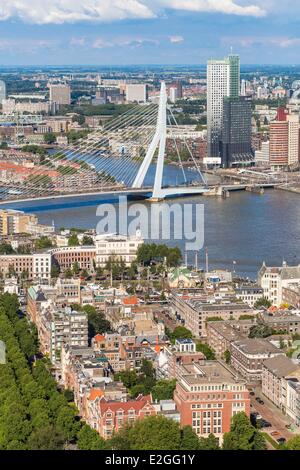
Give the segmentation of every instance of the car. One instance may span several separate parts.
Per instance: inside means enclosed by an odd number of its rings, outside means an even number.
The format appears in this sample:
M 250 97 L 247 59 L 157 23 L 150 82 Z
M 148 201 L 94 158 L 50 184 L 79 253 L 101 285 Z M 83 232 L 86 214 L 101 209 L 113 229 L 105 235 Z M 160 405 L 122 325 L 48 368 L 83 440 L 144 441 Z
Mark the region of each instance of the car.
M 256 397 L 256 401 L 259 402 L 261 400 L 260 397 Z
M 282 444 L 286 442 L 286 439 L 284 437 L 280 437 L 275 440 L 280 444 Z
M 255 392 L 251 391 L 250 391 L 249 395 L 251 396 L 255 396 Z
M 272 433 L 271 431 L 271 436 L 274 437 L 280 437 L 280 433 L 277 431 L 273 431 Z
M 261 424 L 260 422 L 262 428 L 268 428 L 272 427 L 272 424 L 266 420 L 262 419 L 264 420 L 261 420 Z

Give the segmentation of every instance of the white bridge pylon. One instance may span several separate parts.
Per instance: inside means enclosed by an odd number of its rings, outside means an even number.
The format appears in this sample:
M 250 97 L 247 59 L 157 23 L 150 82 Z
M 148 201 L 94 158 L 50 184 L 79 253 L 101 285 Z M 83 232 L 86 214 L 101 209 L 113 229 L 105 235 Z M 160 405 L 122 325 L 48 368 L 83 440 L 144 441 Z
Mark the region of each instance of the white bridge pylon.
M 161 82 L 161 86 L 158 115 L 156 130 L 155 134 L 150 145 L 131 188 L 138 189 L 142 188 L 146 175 L 153 159 L 156 151 L 158 147 L 158 153 L 156 170 L 152 198 L 155 200 L 163 199 L 168 196 L 184 194 L 200 194 L 208 191 L 207 188 L 201 187 L 189 187 L 167 188 L 162 188 L 164 163 L 165 159 L 167 131 L 167 102 L 168 100 L 165 82 Z

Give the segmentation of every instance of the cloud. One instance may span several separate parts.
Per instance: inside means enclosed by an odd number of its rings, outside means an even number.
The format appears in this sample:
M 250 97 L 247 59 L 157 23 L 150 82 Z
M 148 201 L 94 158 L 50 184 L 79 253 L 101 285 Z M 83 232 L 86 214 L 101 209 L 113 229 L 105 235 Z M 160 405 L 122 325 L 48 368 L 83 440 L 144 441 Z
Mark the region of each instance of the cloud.
M 158 17 L 165 9 L 199 12 L 221 13 L 235 15 L 239 15 L 259 17 L 265 15 L 265 10 L 258 5 L 259 0 L 248 0 L 237 0 L 83 0 L 31 0 L 28 6 L 28 0 L 0 0 L 0 21 L 5 21 L 16 17 L 22 21 L 37 24 L 57 24 L 81 22 L 110 22 L 129 19 L 148 19 Z M 257 3 L 255 4 L 249 4 L 250 1 Z
M 49 49 L 56 49 L 59 44 L 59 41 L 54 40 L 34 39 L 36 40 L 28 39 L 0 39 L 0 52 L 4 51 L 14 53 L 14 54 L 19 53 L 27 53 L 32 54 L 36 53 L 41 50 Z
M 97 22 L 122 20 L 130 18 L 151 18 L 155 16 L 151 9 L 143 2 L 139 0 L 42 0 L 31 0 L 28 6 L 28 0 L 0 0 L 0 20 L 4 21 L 13 18 L 18 18 L 23 21 L 38 24 L 58 24 L 91 21 Z
M 240 5 L 238 1 L 234 0 L 160 0 L 159 3 L 163 6 L 173 9 L 178 10 L 183 10 L 197 12 L 203 12 L 222 13 L 227 14 L 258 17 L 266 15 L 266 11 L 258 5 L 254 5 L 250 4 L 246 5 Z
M 170 42 L 176 44 L 176 43 L 180 43 L 184 41 L 184 38 L 181 36 L 170 36 L 169 38 Z
M 114 47 L 130 47 L 134 48 L 149 44 L 158 46 L 161 42 L 157 39 L 149 38 L 136 37 L 124 38 L 115 38 L 112 40 L 107 40 L 100 37 L 95 39 L 91 45 L 95 49 L 102 49 Z
M 254 37 L 243 36 L 241 37 L 222 37 L 222 45 L 226 46 L 234 44 L 240 46 L 244 48 L 261 47 L 270 46 L 274 46 L 285 49 L 290 47 L 299 46 L 300 44 L 300 37 L 291 37 L 293 38 L 278 36 L 279 37 L 267 36 L 254 36 Z

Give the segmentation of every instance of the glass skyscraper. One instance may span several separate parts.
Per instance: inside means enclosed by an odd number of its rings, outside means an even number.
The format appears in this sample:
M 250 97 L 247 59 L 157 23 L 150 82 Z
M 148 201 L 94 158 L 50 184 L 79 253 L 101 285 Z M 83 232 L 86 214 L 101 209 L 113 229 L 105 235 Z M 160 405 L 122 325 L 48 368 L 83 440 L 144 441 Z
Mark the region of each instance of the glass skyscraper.
M 222 134 L 223 118 L 223 103 L 225 97 L 239 98 L 240 90 L 240 59 L 238 55 L 231 54 L 226 58 L 222 60 L 209 60 L 207 68 L 207 109 L 208 153 L 208 158 L 206 163 L 221 164 L 220 147 L 220 143 Z
M 238 165 L 247 164 L 254 160 L 251 146 L 252 120 L 252 113 L 251 98 L 236 96 L 224 97 L 223 108 L 222 132 L 220 144 L 221 160 L 222 167 L 227 168 Z

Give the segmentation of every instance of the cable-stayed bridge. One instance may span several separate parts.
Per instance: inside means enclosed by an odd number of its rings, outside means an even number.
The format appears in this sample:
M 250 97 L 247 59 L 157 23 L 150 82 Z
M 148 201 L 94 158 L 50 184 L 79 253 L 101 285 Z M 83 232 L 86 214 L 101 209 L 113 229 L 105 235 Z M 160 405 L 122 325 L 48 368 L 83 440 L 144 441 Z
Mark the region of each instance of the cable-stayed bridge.
M 162 81 L 159 103 L 134 106 L 127 112 L 113 119 L 100 129 L 90 133 L 84 138 L 60 151 L 43 158 L 38 165 L 34 165 L 31 169 L 15 168 L 7 171 L 7 179 L 1 182 L 1 204 L 5 203 L 80 196 L 92 194 L 141 194 L 155 201 L 170 197 L 202 194 L 208 190 L 206 181 L 186 140 L 185 143 L 190 162 L 187 170 L 174 137 L 174 146 L 176 150 L 177 164 L 176 168 L 180 170 L 180 179 L 177 170 L 176 178 L 169 175 L 169 181 L 164 182 L 164 171 L 166 160 L 166 139 L 172 139 L 172 132 L 179 127 L 175 117 L 167 101 L 166 85 Z

